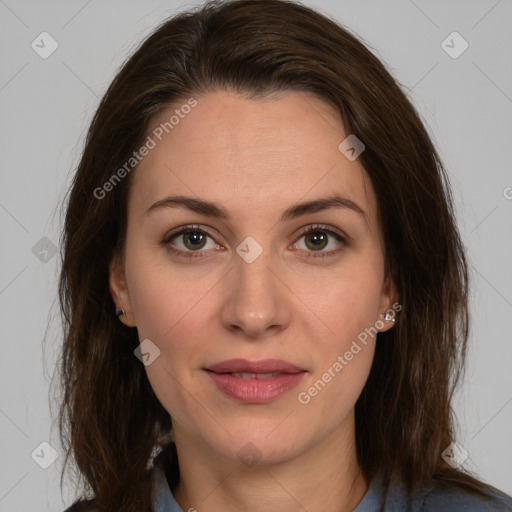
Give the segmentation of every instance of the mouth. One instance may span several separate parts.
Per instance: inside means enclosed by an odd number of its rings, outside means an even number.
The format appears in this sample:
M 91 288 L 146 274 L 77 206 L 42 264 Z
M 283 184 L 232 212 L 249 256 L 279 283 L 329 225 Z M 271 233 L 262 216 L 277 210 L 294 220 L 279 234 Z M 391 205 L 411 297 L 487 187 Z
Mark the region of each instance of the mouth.
M 228 373 L 234 377 L 240 378 L 245 380 L 250 379 L 254 379 L 263 380 L 279 376 L 281 374 L 280 372 L 268 373 L 258 373 L 238 372 L 230 372 L 232 373 Z
M 257 361 L 250 361 L 243 359 L 231 359 L 211 365 L 205 368 L 208 371 L 221 374 L 223 373 L 238 374 L 242 378 L 254 378 L 252 377 L 243 377 L 243 375 L 250 375 L 271 376 L 284 373 L 291 374 L 305 371 L 304 369 L 283 360 L 275 359 L 268 359 Z
M 220 391 L 229 397 L 238 401 L 257 404 L 265 403 L 273 400 L 290 390 L 297 385 L 306 373 L 304 369 L 282 360 L 272 359 L 257 361 L 249 361 L 242 359 L 232 359 L 209 366 L 204 369 Z

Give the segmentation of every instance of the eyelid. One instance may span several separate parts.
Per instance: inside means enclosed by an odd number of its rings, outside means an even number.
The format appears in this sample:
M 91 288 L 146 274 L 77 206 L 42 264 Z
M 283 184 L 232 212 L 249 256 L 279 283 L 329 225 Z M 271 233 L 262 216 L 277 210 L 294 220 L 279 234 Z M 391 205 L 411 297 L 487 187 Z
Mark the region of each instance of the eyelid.
M 351 239 L 344 232 L 332 226 L 323 224 L 311 224 L 304 227 L 299 230 L 299 238 L 304 235 L 310 233 L 310 232 L 321 231 L 329 233 L 336 235 L 346 243 Z
M 186 224 L 188 225 L 183 225 L 176 228 L 166 233 L 164 238 L 167 240 L 180 233 L 189 229 L 200 229 L 200 226 L 197 224 Z

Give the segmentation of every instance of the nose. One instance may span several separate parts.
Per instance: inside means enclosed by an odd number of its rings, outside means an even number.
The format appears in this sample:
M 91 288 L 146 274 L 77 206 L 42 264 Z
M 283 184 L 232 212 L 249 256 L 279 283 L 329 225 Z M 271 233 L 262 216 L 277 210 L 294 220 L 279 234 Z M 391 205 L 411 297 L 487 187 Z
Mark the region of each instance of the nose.
M 276 270 L 272 268 L 271 255 L 264 251 L 256 260 L 249 263 L 237 255 L 234 260 L 234 269 L 228 274 L 225 292 L 225 299 L 221 314 L 222 325 L 231 332 L 237 332 L 252 340 L 263 339 L 270 336 L 274 336 L 285 329 L 289 324 L 291 316 L 290 305 L 290 291 L 277 276 Z

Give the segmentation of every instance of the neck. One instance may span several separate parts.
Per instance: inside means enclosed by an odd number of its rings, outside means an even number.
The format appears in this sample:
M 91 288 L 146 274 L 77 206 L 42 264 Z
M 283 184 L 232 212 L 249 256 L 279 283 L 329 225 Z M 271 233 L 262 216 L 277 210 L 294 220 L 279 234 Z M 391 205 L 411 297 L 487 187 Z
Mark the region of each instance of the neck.
M 353 419 L 344 425 L 296 457 L 277 463 L 259 463 L 253 466 L 247 466 L 237 461 L 229 460 L 208 449 L 196 439 L 191 438 L 179 426 L 175 426 L 175 435 L 180 471 L 180 481 L 172 493 L 183 510 L 217 511 L 236 512 L 243 510 L 249 512 L 264 510 L 269 512 L 288 511 L 321 510 L 325 512 L 352 512 L 369 488 L 357 460 Z

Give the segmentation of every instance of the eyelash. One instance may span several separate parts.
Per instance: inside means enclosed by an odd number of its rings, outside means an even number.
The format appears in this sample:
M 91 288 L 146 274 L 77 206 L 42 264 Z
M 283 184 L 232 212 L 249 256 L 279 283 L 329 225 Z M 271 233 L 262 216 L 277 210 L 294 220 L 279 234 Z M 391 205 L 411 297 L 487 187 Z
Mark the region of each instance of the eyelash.
M 311 233 L 321 232 L 333 237 L 340 243 L 342 247 L 335 250 L 318 252 L 312 251 L 305 251 L 307 255 L 302 257 L 309 258 L 323 258 L 335 256 L 345 247 L 349 245 L 347 238 L 323 225 L 319 224 L 315 224 L 301 229 L 296 243 L 303 237 Z M 177 231 L 174 231 L 166 235 L 161 243 L 166 246 L 168 251 L 173 254 L 188 259 L 201 259 L 206 257 L 207 251 L 202 250 L 194 251 L 183 251 L 170 245 L 171 240 L 181 235 L 198 232 L 212 238 L 209 234 L 197 225 L 187 225 Z

